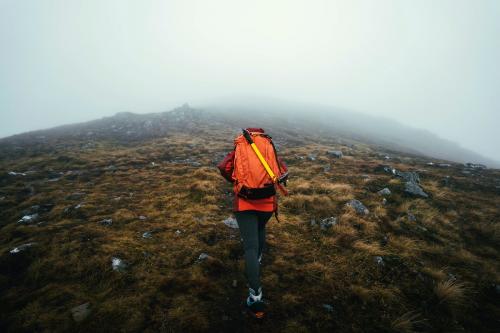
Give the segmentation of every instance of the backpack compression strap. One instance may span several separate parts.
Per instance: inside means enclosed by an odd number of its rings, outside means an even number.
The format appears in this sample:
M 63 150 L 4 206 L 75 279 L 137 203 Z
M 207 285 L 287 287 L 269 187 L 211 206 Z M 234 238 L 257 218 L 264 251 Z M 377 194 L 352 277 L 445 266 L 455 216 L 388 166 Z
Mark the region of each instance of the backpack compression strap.
M 252 148 L 261 163 L 274 183 L 275 183 L 285 196 L 289 194 L 288 193 L 286 189 L 280 184 L 277 177 L 269 166 L 268 164 L 253 141 L 250 134 L 247 130 L 243 129 L 242 130 L 245 138 Z

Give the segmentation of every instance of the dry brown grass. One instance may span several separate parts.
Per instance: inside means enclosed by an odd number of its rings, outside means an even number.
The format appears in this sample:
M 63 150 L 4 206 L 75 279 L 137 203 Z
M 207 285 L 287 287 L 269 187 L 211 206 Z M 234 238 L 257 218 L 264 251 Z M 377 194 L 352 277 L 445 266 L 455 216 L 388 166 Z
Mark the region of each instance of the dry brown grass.
M 129 146 L 101 143 L 92 151 L 54 151 L 34 157 L 27 155 L 17 160 L 0 160 L 0 216 L 0 251 L 1 330 L 6 331 L 168 331 L 175 332 L 208 331 L 232 332 L 237 331 L 340 331 L 421 331 L 431 327 L 436 331 L 493 328 L 496 323 L 493 316 L 497 308 L 491 300 L 488 288 L 499 280 L 498 249 L 500 234 L 498 207 L 499 195 L 440 186 L 440 174 L 431 170 L 423 178 L 423 185 L 434 197 L 430 199 L 415 199 L 402 194 L 400 179 L 373 171 L 382 162 L 376 149 L 364 145 L 308 142 L 296 147 L 283 145 L 280 154 L 291 167 L 290 196 L 279 198 L 282 224 L 271 220 L 268 225 L 268 247 L 262 268 L 262 280 L 271 318 L 278 318 L 261 327 L 242 316 L 242 302 L 246 295 L 243 253 L 238 231 L 227 228 L 221 221 L 231 215 L 231 186 L 222 179 L 211 161 L 215 154 L 232 148 L 225 134 L 208 132 L 212 144 L 209 148 L 195 135 L 178 135 Z M 55 203 L 54 209 L 42 216 L 43 225 L 18 225 L 17 221 L 25 208 L 44 203 Z M 71 317 L 70 308 L 88 301 L 93 305 L 88 321 L 76 325 Z M 72 178 L 64 176 L 59 181 L 47 182 L 48 168 L 57 171 L 83 170 L 83 174 Z M 40 244 L 14 261 L 8 250 L 30 240 Z M 360 216 L 344 204 L 355 197 L 370 208 L 370 215 Z M 20 179 L 3 176 L 10 170 L 21 170 L 36 165 L 39 174 Z M 337 216 L 337 224 L 326 230 L 311 226 L 309 220 Z M 388 186 L 394 191 L 385 207 L 373 189 Z M 111 256 L 118 256 L 129 264 L 125 272 L 112 271 Z M 330 149 L 342 149 L 351 156 L 340 159 L 329 158 L 325 152 Z M 294 155 L 307 156 L 311 151 L 318 155 L 315 161 L 297 159 Z M 201 163 L 202 167 L 175 161 L 189 157 Z M 468 298 L 482 313 L 480 326 L 475 312 L 469 306 Z M 80 210 L 65 214 L 65 208 L 83 203 Z M 74 192 L 87 193 L 80 199 L 65 199 Z M 21 194 L 28 185 L 35 188 L 34 195 Z M 112 226 L 99 225 L 99 220 L 113 218 Z M 418 220 L 410 223 L 406 215 L 410 210 Z M 393 167 L 404 170 L 411 166 L 394 162 Z M 454 178 L 460 177 L 460 170 L 448 169 Z M 153 231 L 150 239 L 141 238 L 144 231 Z M 384 265 L 376 264 L 374 256 L 382 256 Z M 423 327 L 420 313 L 425 313 L 427 326 Z M 204 261 L 197 260 L 201 252 L 209 255 Z M 325 310 L 322 304 L 330 304 L 334 311 Z M 325 165 L 331 166 L 330 172 L 322 170 Z
M 398 332 L 407 333 L 411 333 L 416 332 L 416 325 L 423 323 L 425 321 L 422 317 L 420 313 L 414 311 L 410 311 L 403 314 L 391 322 L 391 327 L 394 331 Z
M 438 282 L 434 288 L 434 292 L 438 299 L 440 303 L 444 303 L 453 306 L 459 306 L 464 305 L 465 302 L 470 289 L 466 284 L 457 281 L 453 279 L 449 279 L 447 280 Z

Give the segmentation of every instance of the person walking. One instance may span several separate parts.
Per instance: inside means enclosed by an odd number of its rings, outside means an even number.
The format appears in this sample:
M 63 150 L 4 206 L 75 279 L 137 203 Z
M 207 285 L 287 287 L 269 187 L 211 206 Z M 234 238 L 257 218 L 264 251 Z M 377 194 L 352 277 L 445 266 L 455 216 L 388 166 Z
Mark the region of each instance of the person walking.
M 260 277 L 260 266 L 266 238 L 266 225 L 274 212 L 278 221 L 278 215 L 277 188 L 286 196 L 287 192 L 285 188 L 288 175 L 287 165 L 277 156 L 276 149 L 270 136 L 266 134 L 262 128 L 245 128 L 242 134 L 234 138 L 234 148 L 218 165 L 221 175 L 227 180 L 233 184 L 233 190 L 235 194 L 233 204 L 233 212 L 237 221 L 243 243 L 245 263 L 245 273 L 249 289 L 249 295 L 246 301 L 246 305 L 253 316 L 260 319 L 264 317 L 265 308 Z

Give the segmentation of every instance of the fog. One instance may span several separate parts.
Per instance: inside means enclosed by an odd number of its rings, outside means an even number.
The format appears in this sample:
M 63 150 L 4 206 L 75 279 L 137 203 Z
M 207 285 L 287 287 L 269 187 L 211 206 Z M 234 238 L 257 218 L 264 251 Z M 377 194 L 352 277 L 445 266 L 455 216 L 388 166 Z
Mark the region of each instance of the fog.
M 166 111 L 187 102 L 196 108 L 249 96 L 257 103 L 260 98 L 275 98 L 289 102 L 320 104 L 392 119 L 406 125 L 427 130 L 487 157 L 500 161 L 499 135 L 500 111 L 500 1 L 465 1 L 312 1 L 273 0 L 261 1 L 106 1 L 0 0 L 0 137 L 26 131 L 99 118 L 123 111 L 142 113 Z

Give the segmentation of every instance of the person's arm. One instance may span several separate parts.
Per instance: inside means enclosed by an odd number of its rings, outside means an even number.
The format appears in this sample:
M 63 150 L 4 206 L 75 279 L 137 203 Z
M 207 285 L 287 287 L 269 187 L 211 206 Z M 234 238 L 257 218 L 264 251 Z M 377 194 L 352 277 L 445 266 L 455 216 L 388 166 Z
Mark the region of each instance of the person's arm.
M 280 178 L 282 183 L 286 186 L 286 183 L 288 179 L 288 168 L 285 162 L 279 157 L 277 159 L 278 161 L 281 173 L 281 177 Z
M 232 174 L 234 166 L 234 160 L 235 152 L 234 150 L 230 152 L 225 156 L 225 157 L 217 166 L 222 176 L 228 181 L 232 183 L 235 181 L 232 178 Z

